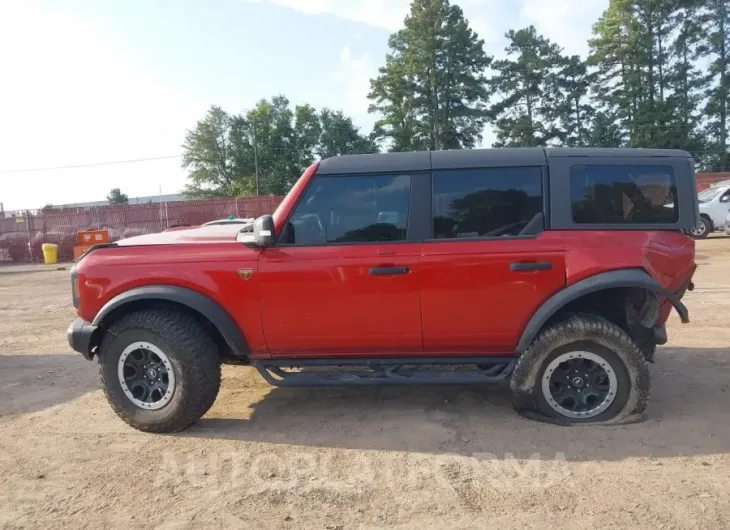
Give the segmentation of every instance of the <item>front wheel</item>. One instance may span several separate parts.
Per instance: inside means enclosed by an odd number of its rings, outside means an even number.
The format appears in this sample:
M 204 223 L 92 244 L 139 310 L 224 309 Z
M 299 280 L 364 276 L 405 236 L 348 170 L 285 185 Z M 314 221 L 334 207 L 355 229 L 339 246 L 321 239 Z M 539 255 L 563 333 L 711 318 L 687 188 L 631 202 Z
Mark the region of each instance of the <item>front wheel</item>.
M 112 325 L 101 344 L 99 355 L 99 369 L 102 386 L 108 401 L 115 413 L 131 426 L 144 432 L 169 433 L 184 429 L 202 417 L 214 403 L 220 386 L 220 363 L 215 341 L 192 316 L 174 311 L 150 310 L 131 313 Z
M 515 408 L 523 415 L 537 419 L 545 419 L 562 424 L 599 423 L 627 423 L 641 419 L 647 404 L 650 382 L 648 366 L 644 355 L 628 335 L 619 327 L 599 317 L 591 315 L 575 315 L 554 324 L 542 331 L 518 362 L 511 380 Z
M 712 230 L 712 222 L 707 216 L 703 215 L 700 218 L 700 222 L 698 226 L 690 231 L 691 236 L 695 239 L 699 240 L 707 238 Z

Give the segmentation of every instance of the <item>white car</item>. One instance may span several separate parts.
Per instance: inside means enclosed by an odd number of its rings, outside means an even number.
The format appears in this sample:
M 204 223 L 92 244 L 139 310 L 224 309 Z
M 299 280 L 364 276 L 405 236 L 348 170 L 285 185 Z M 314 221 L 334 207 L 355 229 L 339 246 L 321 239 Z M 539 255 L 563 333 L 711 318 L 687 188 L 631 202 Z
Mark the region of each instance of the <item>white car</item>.
M 728 235 L 730 235 L 730 212 L 729 210 L 725 220 L 725 233 Z
M 211 221 L 204 224 L 202 226 L 218 225 L 239 224 L 249 224 L 254 222 L 254 218 L 226 218 L 228 219 L 223 219 Z
M 727 232 L 727 217 L 730 210 L 730 180 L 716 183 L 698 194 L 700 218 L 700 223 L 698 227 L 691 232 L 694 239 L 704 239 L 712 232 L 725 229 Z

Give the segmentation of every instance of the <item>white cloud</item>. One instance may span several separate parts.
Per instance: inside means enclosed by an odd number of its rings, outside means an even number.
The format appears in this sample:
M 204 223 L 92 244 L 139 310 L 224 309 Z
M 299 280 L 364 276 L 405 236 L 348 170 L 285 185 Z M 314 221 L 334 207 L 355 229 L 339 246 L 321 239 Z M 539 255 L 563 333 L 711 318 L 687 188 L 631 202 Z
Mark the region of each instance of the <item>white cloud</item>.
M 251 3 L 268 2 L 310 14 L 330 14 L 348 20 L 365 23 L 377 27 L 381 27 L 393 31 L 397 30 L 401 25 L 409 9 L 410 2 L 406 0 L 245 0 Z
M 204 113 L 205 107 L 187 99 L 179 92 L 159 81 L 155 71 L 129 59 L 123 52 L 111 45 L 102 33 L 82 17 L 47 11 L 34 11 L 28 4 L 12 3 L 23 8 L 11 8 L 6 4 L 0 11 L 0 71 L 5 72 L 0 89 L 0 143 L 3 147 L 0 171 L 61 166 L 180 154 L 184 130 Z M 102 199 L 114 186 L 135 195 L 156 194 L 161 186 L 165 192 L 177 192 L 184 181 L 179 159 L 160 162 L 41 172 L 0 174 L 0 199 L 7 208 L 37 208 L 46 203 L 59 203 Z
M 586 54 L 587 48 L 586 40 L 590 37 L 592 25 L 609 5 L 607 0 L 456 0 L 452 2 L 462 8 L 473 29 L 484 39 L 489 53 L 498 53 L 502 51 L 504 33 L 510 29 L 517 29 L 532 24 L 542 33 L 565 48 L 568 53 Z M 352 21 L 364 23 L 392 31 L 399 29 L 409 10 L 410 0 L 244 0 L 253 3 L 267 2 L 310 14 L 328 14 Z
M 562 46 L 567 54 L 578 54 L 585 57 L 588 52 L 588 40 L 592 34 L 592 27 L 608 6 L 608 0 L 561 0 L 557 1 L 537 0 L 521 0 L 520 19 L 524 21 L 525 25 L 532 24 L 545 36 Z
M 377 67 L 373 58 L 366 54 L 358 57 L 354 56 L 351 48 L 347 45 L 340 54 L 340 68 L 331 75 L 336 85 L 342 89 L 337 91 L 339 95 L 336 103 L 333 107 L 342 110 L 354 118 L 359 126 L 369 130 L 375 121 L 373 116 L 368 114 L 367 110 L 370 102 L 367 98 L 370 88 L 370 80 L 377 75 Z
M 212 101 L 195 101 L 183 87 L 163 81 L 157 65 L 146 64 L 144 57 L 136 57 L 121 43 L 115 47 L 103 28 L 75 10 L 37 9 L 30 2 L 0 2 L 0 71 L 4 80 L 0 85 L 0 171 L 178 154 L 185 130 L 199 119 Z M 185 179 L 177 159 L 156 162 L 84 169 L 0 175 L 0 200 L 7 207 L 38 207 L 44 204 L 100 199 L 114 186 L 136 195 L 155 194 L 161 185 L 164 193 L 178 191 Z M 452 0 L 462 7 L 472 26 L 486 42 L 487 53 L 499 55 L 503 52 L 505 30 L 531 25 L 572 53 L 585 53 L 592 25 L 607 6 L 609 0 Z M 343 48 L 338 66 L 330 66 L 332 84 L 321 95 L 331 107 L 346 110 L 362 128 L 369 129 L 376 117 L 367 113 L 369 82 L 384 59 L 385 41 L 382 54 L 377 53 L 353 31 L 351 44 Z M 244 0 L 251 2 L 267 2 L 310 14 L 327 14 L 393 32 L 401 27 L 411 0 Z M 285 86 L 280 89 L 286 93 L 294 88 Z

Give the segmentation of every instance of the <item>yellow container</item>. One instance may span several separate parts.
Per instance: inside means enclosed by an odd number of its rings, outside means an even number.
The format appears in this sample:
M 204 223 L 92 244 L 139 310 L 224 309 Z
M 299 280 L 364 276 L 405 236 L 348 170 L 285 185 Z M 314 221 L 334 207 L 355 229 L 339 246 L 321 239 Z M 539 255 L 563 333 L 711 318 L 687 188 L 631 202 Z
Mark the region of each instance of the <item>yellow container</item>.
M 42 246 L 42 250 L 45 264 L 53 264 L 57 263 L 58 255 L 58 245 L 50 243 L 44 243 Z

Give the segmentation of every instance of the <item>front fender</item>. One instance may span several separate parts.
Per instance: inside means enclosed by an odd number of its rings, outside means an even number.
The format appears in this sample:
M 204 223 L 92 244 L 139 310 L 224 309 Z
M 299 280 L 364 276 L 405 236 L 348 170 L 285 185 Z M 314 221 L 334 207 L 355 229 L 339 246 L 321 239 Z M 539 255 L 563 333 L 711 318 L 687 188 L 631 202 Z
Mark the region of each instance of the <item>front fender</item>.
M 578 282 L 560 291 L 544 302 L 534 314 L 524 329 L 515 351 L 520 354 L 524 353 L 548 320 L 569 303 L 583 296 L 603 290 L 615 288 L 639 288 L 646 289 L 664 297 L 671 302 L 677 311 L 683 323 L 689 323 L 688 310 L 681 302 L 678 296 L 668 291 L 641 269 L 623 269 L 595 275 Z
M 166 285 L 151 285 L 135 288 L 121 293 L 105 304 L 98 313 L 92 322 L 92 326 L 104 327 L 108 318 L 116 311 L 131 303 L 149 300 L 162 300 L 176 303 L 187 307 L 203 316 L 215 326 L 235 356 L 244 358 L 249 352 L 249 348 L 241 331 L 227 312 L 216 302 L 207 296 L 192 290 L 182 287 Z

